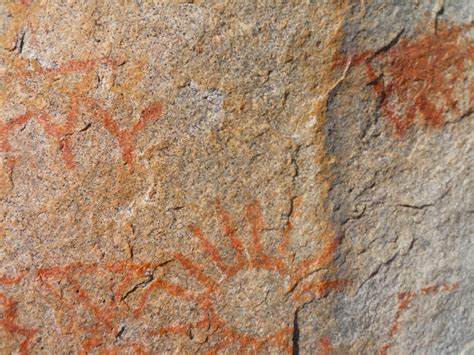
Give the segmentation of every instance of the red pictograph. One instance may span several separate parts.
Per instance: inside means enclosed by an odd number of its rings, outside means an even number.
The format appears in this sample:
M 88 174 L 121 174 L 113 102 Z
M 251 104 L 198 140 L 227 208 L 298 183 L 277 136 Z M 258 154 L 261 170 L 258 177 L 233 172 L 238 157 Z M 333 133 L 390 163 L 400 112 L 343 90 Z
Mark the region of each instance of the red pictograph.
M 442 127 L 449 113 L 461 115 L 472 110 L 474 99 L 474 78 L 468 78 L 469 69 L 474 63 L 474 45 L 469 36 L 469 32 L 474 26 L 471 24 L 462 26 L 439 26 L 437 33 L 422 34 L 413 39 L 394 40 L 394 44 L 378 51 L 370 51 L 359 53 L 351 57 L 352 65 L 365 65 L 367 75 L 374 90 L 380 102 L 381 112 L 392 124 L 397 135 L 401 136 L 417 122 L 423 123 L 435 128 Z M 336 61 L 337 65 L 344 65 L 347 61 L 347 57 Z M 467 103 L 460 104 L 459 99 L 468 94 Z M 464 94 L 455 93 L 457 89 L 462 90 Z
M 92 352 L 98 347 L 103 354 L 115 354 L 130 351 L 137 354 L 147 354 L 146 346 L 138 340 L 134 342 L 127 342 L 116 345 L 117 334 L 121 332 L 121 321 L 130 321 L 138 317 L 144 304 L 134 307 L 126 302 L 128 296 L 132 293 L 145 287 L 154 277 L 154 272 L 165 263 L 134 263 L 126 261 L 111 263 L 92 263 L 86 264 L 80 263 L 39 269 L 36 273 L 45 289 L 51 297 L 52 307 L 66 312 L 68 316 L 73 317 L 68 321 L 73 328 L 76 337 L 83 339 L 81 353 L 86 354 Z M 96 296 L 102 286 L 95 282 L 91 287 L 87 288 L 83 280 L 88 277 L 92 277 L 96 281 L 106 276 L 107 298 Z M 82 319 L 75 316 L 77 308 L 83 308 L 92 318 L 92 322 Z
M 322 240 L 323 247 L 311 257 L 299 263 L 295 263 L 290 251 L 293 221 L 289 220 L 282 233 L 277 255 L 268 255 L 263 245 L 263 235 L 266 226 L 262 209 L 258 201 L 252 201 L 246 207 L 246 216 L 251 232 L 247 246 L 234 224 L 230 215 L 220 203 L 216 201 L 216 208 L 223 234 L 227 238 L 235 256 L 232 263 L 225 262 L 216 247 L 197 225 L 190 226 L 190 231 L 223 277 L 219 281 L 206 272 L 204 266 L 198 264 L 189 257 L 180 253 L 175 253 L 175 258 L 193 279 L 202 286 L 203 290 L 190 290 L 180 285 L 160 280 L 154 281 L 153 287 L 159 288 L 183 300 L 196 302 L 206 315 L 202 320 L 188 324 L 159 328 L 149 334 L 156 336 L 166 336 L 172 334 L 186 334 L 191 329 L 199 328 L 220 331 L 221 339 L 207 352 L 211 354 L 238 346 L 241 351 L 261 351 L 275 348 L 288 353 L 292 352 L 293 323 L 288 323 L 288 315 L 293 314 L 306 300 L 327 295 L 332 290 L 343 287 L 350 282 L 346 280 L 330 280 L 322 279 L 307 281 L 307 277 L 315 270 L 329 266 L 333 259 L 333 254 L 338 244 L 336 240 L 328 238 Z M 261 286 L 260 294 L 248 292 L 251 287 L 257 284 Z M 265 316 L 273 321 L 271 325 L 264 323 Z M 252 319 L 260 319 L 262 324 L 252 323 Z M 296 207 L 291 218 L 295 219 Z
M 392 323 L 390 328 L 388 334 L 390 341 L 382 346 L 380 353 L 382 355 L 386 355 L 388 351 L 394 344 L 396 335 L 399 333 L 401 326 L 401 317 L 404 312 L 406 312 L 414 300 L 417 298 L 435 294 L 442 292 L 451 292 L 455 290 L 459 287 L 459 283 L 444 283 L 446 284 L 433 285 L 422 288 L 418 291 L 406 291 L 397 293 L 398 303 L 398 307 L 396 311 L 395 316 Z
M 37 331 L 36 329 L 32 329 L 26 328 L 18 324 L 17 319 L 17 303 L 15 299 L 7 296 L 4 292 L 0 292 L 0 314 L 2 315 L 0 319 L 0 328 L 3 328 L 12 338 L 19 338 L 19 345 L 18 349 L 10 349 L 10 351 L 18 351 L 21 355 L 26 355 L 30 348 L 30 344 Z M 8 277 L 4 276 L 0 277 L 0 286 L 8 286 L 17 285 L 21 283 L 26 274 L 22 273 L 13 277 Z
M 97 120 L 101 123 L 108 133 L 116 139 L 122 151 L 122 158 L 132 172 L 133 171 L 135 142 L 137 137 L 146 127 L 150 123 L 159 119 L 163 112 L 163 104 L 157 101 L 153 102 L 143 109 L 141 116 L 132 127 L 123 129 L 119 125 L 116 119 L 110 111 L 104 108 L 105 104 L 87 96 L 87 91 L 90 86 L 90 74 L 101 65 L 109 66 L 114 70 L 123 62 L 109 58 L 99 58 L 86 60 L 72 60 L 57 68 L 46 69 L 35 64 L 31 70 L 28 62 L 21 60 L 16 63 L 17 69 L 3 76 L 6 82 L 19 81 L 28 82 L 32 80 L 40 80 L 49 83 L 53 82 L 58 76 L 73 75 L 81 75 L 80 82 L 71 82 L 66 97 L 69 101 L 69 108 L 63 123 L 56 123 L 51 115 L 43 109 L 34 108 L 28 109 L 24 113 L 10 119 L 4 123 L 0 124 L 0 152 L 7 153 L 12 153 L 12 148 L 8 138 L 30 120 L 36 120 L 42 127 L 46 135 L 52 138 L 61 152 L 66 167 L 72 169 L 76 167 L 71 138 L 77 128 L 79 115 L 81 109 L 91 112 Z M 44 86 L 46 93 L 41 97 L 47 97 L 50 84 Z M 10 161 L 15 161 L 14 157 L 10 157 Z

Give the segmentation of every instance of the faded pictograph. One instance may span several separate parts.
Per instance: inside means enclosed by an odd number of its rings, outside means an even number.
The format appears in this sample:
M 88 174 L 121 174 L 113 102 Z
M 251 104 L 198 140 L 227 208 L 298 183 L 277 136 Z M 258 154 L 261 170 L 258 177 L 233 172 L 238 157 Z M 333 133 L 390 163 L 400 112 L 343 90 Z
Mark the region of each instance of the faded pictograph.
M 365 66 L 369 82 L 380 102 L 380 113 L 393 124 L 396 135 L 402 135 L 415 124 L 424 124 L 436 128 L 442 127 L 449 115 L 462 116 L 470 111 L 474 102 L 474 79 L 469 77 L 469 72 L 474 64 L 474 45 L 472 39 L 472 25 L 457 26 L 440 25 L 436 33 L 421 34 L 413 39 L 402 39 L 403 32 L 399 33 L 387 46 L 375 51 L 369 51 L 356 54 L 351 57 L 351 63 L 355 66 L 361 65 Z M 344 59 L 337 62 L 342 66 L 348 61 Z M 463 91 L 458 90 L 463 87 Z
M 99 350 L 103 353 L 115 353 L 130 352 L 137 354 L 148 354 L 153 349 L 141 339 L 120 339 L 133 322 L 140 322 L 146 307 L 155 307 L 160 291 L 181 301 L 194 304 L 201 309 L 204 318 L 193 322 L 166 326 L 138 323 L 133 325 L 145 331 L 144 339 L 182 335 L 184 343 L 192 340 L 191 334 L 198 334 L 201 330 L 205 334 L 203 342 L 216 343 L 205 352 L 212 354 L 236 350 L 255 352 L 274 350 L 289 353 L 293 352 L 294 331 L 290 316 L 305 302 L 315 298 L 327 296 L 330 291 L 343 289 L 350 281 L 323 279 L 309 282 L 305 280 L 311 269 L 327 267 L 331 262 L 335 244 L 331 243 L 313 257 L 295 266 L 288 261 L 289 251 L 286 244 L 292 228 L 290 222 L 286 227 L 279 245 L 279 256 L 268 256 L 260 247 L 263 219 L 258 204 L 254 202 L 247 206 L 247 214 L 252 232 L 250 245 L 245 246 L 227 212 L 217 203 L 217 209 L 225 237 L 229 239 L 236 256 L 234 264 L 227 264 L 221 258 L 216 248 L 202 233 L 198 227 L 192 227 L 192 232 L 222 274 L 222 279 L 216 280 L 205 272 L 205 268 L 179 252 L 173 258 L 159 263 L 147 262 L 135 263 L 130 261 L 79 263 L 41 268 L 31 273 L 41 286 L 39 292 L 44 295 L 38 300 L 50 306 L 59 330 L 63 335 L 70 334 L 80 343 L 79 353 L 87 354 Z M 18 320 L 18 301 L 7 294 L 25 281 L 28 272 L 0 277 L 0 339 L 5 352 L 17 351 L 21 354 L 31 353 L 42 338 L 42 329 L 23 326 Z M 417 299 L 454 291 L 459 288 L 459 283 L 445 283 L 424 287 L 417 291 L 404 291 L 397 294 L 398 305 L 386 336 L 388 341 L 380 347 L 380 354 L 386 354 L 396 344 L 397 336 L 402 328 L 403 316 Z M 202 290 L 194 290 L 167 280 L 166 275 L 158 276 L 159 269 L 174 261 L 182 265 L 186 273 L 185 277 L 190 277 L 202 286 Z M 318 340 L 321 354 L 330 354 L 333 350 L 332 340 L 327 336 L 323 336 Z M 135 293 L 139 302 L 129 302 L 128 298 Z M 259 293 L 252 292 L 249 287 L 258 287 Z
M 17 316 L 17 301 L 8 295 L 4 289 L 15 286 L 21 283 L 26 274 L 26 272 L 12 277 L 4 276 L 0 276 L 0 317 L 0 353 L 10 353 L 14 350 L 23 355 L 28 354 L 30 349 L 30 345 L 33 338 L 38 332 L 38 330 L 25 327 L 18 323 Z
M 141 293 L 146 292 L 146 288 L 155 278 L 156 271 L 167 262 L 157 263 L 148 262 L 136 263 L 128 261 L 120 261 L 109 263 L 80 263 L 39 269 L 36 274 L 48 296 L 47 299 L 55 312 L 57 321 L 64 333 L 73 333 L 76 339 L 82 339 L 80 352 L 85 354 L 93 352 L 98 347 L 104 352 L 111 353 L 120 353 L 126 351 L 130 351 L 137 354 L 147 354 L 146 346 L 138 338 L 131 341 L 125 341 L 121 338 L 128 324 L 132 323 L 139 318 L 144 302 L 139 307 L 128 303 L 129 296 L 135 292 Z M 78 316 L 81 309 L 83 313 L 82 317 Z
M 87 125 L 81 125 L 80 117 L 85 112 L 95 118 L 117 143 L 124 162 L 133 172 L 135 143 L 138 135 L 143 132 L 148 124 L 159 119 L 163 112 L 163 104 L 156 100 L 146 103 L 143 96 L 136 87 L 144 75 L 140 75 L 140 63 L 105 56 L 93 58 L 73 59 L 59 65 L 44 63 L 34 55 L 30 58 L 22 54 L 25 43 L 25 33 L 29 16 L 39 9 L 41 5 L 30 1 L 20 1 L 7 4 L 11 19 L 8 30 L 0 37 L 0 43 L 8 50 L 2 53 L 0 71 L 0 103 L 3 113 L 0 119 L 0 152 L 10 168 L 14 166 L 18 156 L 11 142 L 15 135 L 22 131 L 29 121 L 33 120 L 40 125 L 47 139 L 59 150 L 66 167 L 73 170 L 76 166 L 75 150 L 79 151 L 85 147 L 73 147 L 73 135 L 79 131 L 87 129 Z M 130 112 L 111 112 L 111 103 L 94 97 L 93 92 L 97 90 L 101 80 L 98 74 L 99 70 L 108 70 L 112 75 L 107 85 L 109 92 L 132 101 L 140 113 L 134 113 L 130 121 L 136 122 L 124 127 L 120 125 L 118 115 L 130 115 Z M 114 77 L 123 66 L 127 66 L 127 78 L 120 84 L 114 83 Z M 16 114 L 6 112 L 21 112 Z
M 409 308 L 412 303 L 418 298 L 432 295 L 440 293 L 449 293 L 454 291 L 459 288 L 459 283 L 446 283 L 444 284 L 437 284 L 424 287 L 417 291 L 409 291 L 399 292 L 397 295 L 398 303 L 398 307 L 388 333 L 389 342 L 383 345 L 380 352 L 381 355 L 386 355 L 391 347 L 393 347 L 396 342 L 396 338 L 402 327 L 402 316 Z
M 303 204 L 301 198 L 294 198 L 288 218 L 278 229 L 268 227 L 268 213 L 258 200 L 251 200 L 243 209 L 242 219 L 235 216 L 218 200 L 211 209 L 218 221 L 218 234 L 214 236 L 214 225 L 185 217 L 179 222 L 190 223 L 186 239 L 165 240 L 183 236 L 174 229 L 181 215 L 175 214 L 172 227 L 137 232 L 137 242 L 148 248 L 148 242 L 158 249 L 171 246 L 164 262 L 144 262 L 130 254 L 130 260 L 114 260 L 115 250 L 106 256 L 110 262 L 81 262 L 77 250 L 89 252 L 85 238 L 104 238 L 114 233 L 94 233 L 87 229 L 102 220 L 101 209 L 115 207 L 118 214 L 136 207 L 136 224 L 142 226 L 159 220 L 167 204 L 182 209 L 189 203 L 198 203 L 196 195 L 186 196 L 180 181 L 201 173 L 180 168 L 194 158 L 199 166 L 208 162 L 219 170 L 209 186 L 226 183 L 222 177 L 240 178 L 239 170 L 232 171 L 223 163 L 231 154 L 215 159 L 222 150 L 210 150 L 205 160 L 191 152 L 188 156 L 169 155 L 178 168 L 158 176 L 152 166 L 145 172 L 155 184 L 149 191 L 164 198 L 138 206 L 134 187 L 109 206 L 101 201 L 114 197 L 108 185 L 97 201 L 86 200 L 96 189 L 85 189 L 86 202 L 75 210 L 71 230 L 81 221 L 81 215 L 91 212 L 93 217 L 66 241 L 79 241 L 75 247 L 65 243 L 75 263 L 66 263 L 63 257 L 46 267 L 46 261 L 35 259 L 33 268 L 13 276 L 0 276 L 0 352 L 35 353 L 48 341 L 55 346 L 71 345 L 67 352 L 111 354 L 162 352 L 166 347 L 178 353 L 197 349 L 211 353 L 296 353 L 298 340 L 298 312 L 304 304 L 347 289 L 352 280 L 337 278 L 336 255 L 341 249 L 331 218 L 330 191 L 339 178 L 331 168 L 337 157 L 330 156 L 326 150 L 325 114 L 329 97 L 347 78 L 351 67 L 359 67 L 380 113 L 391 124 L 396 135 L 401 136 L 418 124 L 439 128 L 448 121 L 472 111 L 474 84 L 468 73 L 474 64 L 472 26 L 446 26 L 438 27 L 436 34 L 421 34 L 410 40 L 403 39 L 403 31 L 383 48 L 354 55 L 337 63 L 345 68 L 343 74 L 317 101 L 311 121 L 304 128 L 318 136 L 314 160 L 307 155 L 308 167 L 301 168 L 292 156 L 292 185 L 296 190 L 307 169 L 318 176 L 307 185 L 322 195 L 314 217 L 326 233 L 298 233 Z M 28 38 L 23 32 L 28 12 L 35 0 L 15 0 L 10 3 L 15 14 L 1 43 L 6 49 L 0 68 L 0 107 L 4 108 L 0 121 L 0 157 L 11 171 L 22 157 L 21 135 L 27 129 L 45 138 L 32 143 L 53 148 L 60 165 L 71 170 L 80 169 L 88 146 L 78 144 L 77 133 L 93 131 L 105 140 L 96 143 L 117 152 L 117 160 L 132 171 L 140 162 L 136 152 L 152 126 L 164 115 L 165 107 L 149 87 L 140 86 L 145 76 L 142 63 L 113 56 L 80 56 L 54 64 L 21 54 Z M 188 82 L 179 91 L 173 106 L 189 113 L 183 126 L 205 146 L 208 131 L 226 128 L 223 137 L 240 136 L 236 146 L 247 140 L 237 122 L 235 132 L 221 122 L 226 118 L 227 92 L 187 78 Z M 394 350 L 407 322 L 408 309 L 423 297 L 455 291 L 459 284 L 441 284 L 396 294 L 398 304 L 390 315 L 388 329 L 377 335 L 375 346 L 383 353 Z M 336 352 L 345 340 L 333 335 L 315 333 L 314 344 L 323 355 Z M 46 212 L 54 210 L 40 206 L 31 212 L 31 230 L 37 231 L 37 215 L 60 231 L 50 236 L 68 234 L 61 231 L 67 222 L 56 223 Z M 63 208 L 53 214 L 68 214 L 77 197 L 71 194 L 71 202 L 57 198 Z M 231 183 L 218 193 L 241 193 Z M 40 295 L 30 302 L 30 294 L 21 297 L 22 287 Z M 304 234 L 313 239 L 305 245 L 293 242 Z M 38 243 L 53 229 L 48 226 L 39 231 Z M 111 186 L 127 190 L 127 184 L 112 179 Z M 48 319 L 48 329 L 30 325 Z M 264 140 L 274 132 L 270 129 L 257 138 Z M 298 67 L 296 57 L 283 65 Z M 252 97 L 250 89 L 242 94 L 242 101 Z M 261 184 L 261 178 L 252 172 L 252 179 Z M 182 304 L 193 311 L 180 313 Z M 167 177 L 173 182 L 158 186 Z M 235 164 L 245 166 L 248 162 L 242 159 Z M 311 230 L 319 228 L 304 220 Z M 54 244 L 37 244 L 47 249 Z M 272 169 L 264 163 L 259 169 Z M 316 193 L 305 193 L 316 200 Z M 305 149 L 314 145 L 312 138 Z M 56 336 L 67 339 L 58 343 Z M 33 314 L 32 309 L 45 312 Z
M 14 81 L 29 85 L 33 82 L 39 83 L 43 86 L 43 90 L 36 93 L 34 97 L 26 102 L 26 111 L 18 116 L 9 119 L 0 125 L 0 151 L 7 155 L 11 162 L 14 162 L 15 154 L 8 140 L 30 120 L 36 120 L 41 126 L 47 136 L 51 138 L 60 151 L 66 167 L 72 169 L 76 166 L 71 139 L 75 131 L 79 129 L 78 120 L 81 110 L 87 111 L 93 115 L 117 142 L 120 148 L 123 160 L 133 171 L 135 139 L 145 129 L 148 123 L 158 120 L 163 113 L 163 105 L 157 101 L 153 102 L 144 108 L 141 115 L 133 126 L 126 128 L 121 128 L 113 114 L 107 109 L 105 104 L 96 99 L 87 96 L 87 92 L 91 89 L 95 75 L 95 70 L 100 66 L 110 66 L 112 70 L 122 63 L 110 58 L 100 58 L 88 60 L 72 60 L 57 68 L 45 69 L 24 60 L 20 61 L 22 66 L 19 70 L 5 73 L 5 79 L 6 83 Z M 72 80 L 65 80 L 65 86 L 61 89 L 69 102 L 69 108 L 62 123 L 58 123 L 53 116 L 44 109 L 49 96 L 49 91 L 56 81 L 69 75 Z

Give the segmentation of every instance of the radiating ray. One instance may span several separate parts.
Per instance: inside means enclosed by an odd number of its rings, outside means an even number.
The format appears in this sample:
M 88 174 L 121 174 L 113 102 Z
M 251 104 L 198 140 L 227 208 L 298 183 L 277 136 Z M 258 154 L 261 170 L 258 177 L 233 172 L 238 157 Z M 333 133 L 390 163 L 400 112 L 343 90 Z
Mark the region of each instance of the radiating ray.
M 63 301 L 62 295 L 60 291 L 49 282 L 49 278 L 59 275 L 60 276 L 65 276 L 62 272 L 61 268 L 59 267 L 54 267 L 52 268 L 46 268 L 38 271 L 37 273 L 40 280 L 43 286 L 55 297 L 60 301 Z M 63 303 L 64 305 L 71 310 L 73 309 L 73 306 L 68 303 Z
M 251 230 L 252 236 L 251 240 L 252 252 L 252 263 L 253 267 L 261 268 L 281 272 L 279 273 L 284 273 L 287 269 L 285 261 L 281 258 L 268 256 L 263 251 L 261 240 L 262 231 L 265 225 L 264 222 L 262 210 L 258 202 L 259 201 L 254 201 L 248 205 L 246 209 L 247 218 L 251 226 Z
M 252 259 L 256 260 L 261 253 L 263 248 L 261 242 L 261 233 L 264 227 L 264 222 L 262 210 L 260 204 L 256 200 L 247 205 L 246 210 L 246 215 L 251 227 L 251 232 L 252 236 L 251 240 L 252 254 Z
M 135 318 L 139 317 L 149 296 L 154 289 L 162 289 L 172 296 L 181 298 L 185 300 L 193 300 L 197 297 L 193 293 L 185 289 L 180 286 L 161 279 L 157 279 L 146 288 L 143 295 L 138 303 L 138 307 L 134 312 Z
M 287 273 L 287 266 L 284 259 L 276 257 L 269 256 L 265 254 L 261 254 L 258 259 L 254 262 L 253 266 L 257 268 L 274 271 L 278 272 L 283 275 L 283 274 Z
M 151 336 L 161 336 L 173 334 L 187 334 L 188 331 L 193 328 L 204 328 L 209 326 L 209 319 L 205 318 L 195 323 L 189 323 L 182 325 L 171 326 L 167 327 L 163 327 L 159 329 L 149 331 L 148 334 Z
M 159 102 L 154 102 L 148 107 L 144 110 L 140 118 L 137 123 L 133 126 L 132 131 L 132 135 L 136 135 L 137 134 L 141 131 L 145 129 L 147 122 L 156 120 L 157 119 L 162 115 L 163 109 L 163 105 Z
M 8 152 L 12 149 L 8 142 L 8 136 L 11 130 L 15 129 L 17 125 L 18 126 L 24 125 L 26 123 L 31 119 L 37 115 L 30 111 L 26 111 L 25 113 L 20 115 L 1 125 L 0 126 L 0 152 Z
M 317 268 L 325 265 L 332 260 L 332 256 L 336 249 L 339 243 L 337 239 L 334 239 L 329 241 L 325 244 L 324 248 L 319 255 L 313 258 L 301 262 L 296 271 L 292 277 L 292 282 L 291 289 L 300 281 L 307 276 Z
M 285 327 L 275 334 L 268 337 L 259 344 L 257 351 L 265 345 L 273 345 L 280 348 L 284 349 L 287 353 L 292 354 L 292 347 L 290 343 L 290 340 L 293 334 L 293 328 Z
M 216 286 L 216 282 L 210 277 L 201 271 L 191 260 L 180 253 L 176 253 L 178 254 L 175 254 L 175 258 L 180 262 L 185 269 L 200 282 L 209 289 L 211 289 L 215 287 Z
M 78 281 L 70 275 L 66 275 L 69 282 L 74 288 L 76 290 L 75 295 L 78 301 L 86 305 L 92 312 L 97 321 L 101 322 L 106 325 L 109 329 L 113 329 L 113 321 L 112 312 L 105 310 L 99 308 L 91 301 L 87 292 L 83 289 Z
M 12 285 L 20 283 L 27 273 L 25 272 L 23 272 L 18 275 L 13 277 L 3 276 L 0 277 L 0 284 L 5 285 Z
M 350 284 L 349 280 L 340 279 L 342 280 L 326 280 L 305 284 L 298 293 L 295 294 L 294 297 L 296 300 L 300 300 L 304 298 L 304 293 L 312 293 L 319 297 L 326 296 L 330 291 Z
M 71 169 L 75 168 L 75 163 L 68 135 L 72 133 L 78 121 L 79 107 L 78 97 L 71 95 L 71 100 L 70 109 L 66 117 L 66 122 L 62 124 L 54 124 L 52 118 L 48 113 L 44 112 L 39 115 L 37 119 L 46 133 L 54 138 L 59 146 L 63 156 L 66 166 Z
M 8 297 L 0 292 L 0 302 L 3 306 L 3 315 L 1 320 L 0 318 L 0 326 L 4 328 L 9 333 L 22 335 L 25 339 L 20 343 L 19 351 L 21 355 L 26 355 L 28 352 L 29 344 L 33 338 L 37 331 L 36 329 L 29 329 L 21 327 L 16 323 L 16 301 Z
M 149 331 L 148 335 L 153 336 L 161 336 L 173 334 L 185 334 L 191 329 L 192 325 L 191 323 L 183 325 L 175 326 L 164 327 L 156 330 Z
M 118 287 L 114 295 L 114 302 L 120 301 L 127 290 L 129 285 L 132 280 L 131 273 L 126 273 L 125 277 L 124 278 Z
M 86 355 L 91 353 L 92 349 L 101 344 L 102 340 L 102 337 L 98 336 L 93 336 L 93 337 L 86 339 L 83 343 L 83 347 L 81 351 L 78 353 L 81 355 Z
M 231 246 L 232 246 L 236 253 L 237 258 L 240 263 L 244 262 L 245 257 L 244 254 L 244 248 L 243 244 L 241 240 L 237 234 L 237 229 L 234 224 L 228 212 L 223 208 L 218 199 L 216 202 L 216 208 L 219 215 L 221 219 L 221 223 L 223 227 L 225 235 L 229 238 L 231 242 Z
M 211 258 L 216 264 L 220 271 L 228 276 L 231 275 L 230 271 L 231 267 L 225 264 L 220 255 L 216 247 L 210 242 L 208 238 L 204 236 L 199 228 L 194 226 L 190 226 L 191 231 L 194 236 L 199 240 L 203 247 L 209 254 Z

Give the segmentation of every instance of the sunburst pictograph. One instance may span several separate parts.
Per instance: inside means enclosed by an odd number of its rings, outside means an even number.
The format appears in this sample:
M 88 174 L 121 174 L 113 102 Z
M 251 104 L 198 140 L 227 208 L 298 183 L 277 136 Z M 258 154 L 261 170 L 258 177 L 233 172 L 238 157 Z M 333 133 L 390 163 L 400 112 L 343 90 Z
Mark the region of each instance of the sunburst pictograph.
M 184 335 L 191 333 L 191 329 L 206 329 L 209 335 L 207 352 L 212 353 L 231 351 L 257 352 L 274 350 L 291 353 L 294 334 L 294 314 L 304 302 L 327 295 L 331 290 L 340 288 L 347 284 L 347 280 L 328 279 L 324 277 L 314 278 L 315 270 L 328 268 L 332 261 L 338 242 L 333 233 L 327 233 L 321 237 L 322 247 L 310 257 L 295 263 L 291 245 L 294 228 L 293 224 L 299 204 L 295 202 L 292 214 L 281 233 L 277 252 L 271 255 L 264 246 L 265 221 L 264 214 L 259 202 L 255 200 L 245 206 L 245 215 L 250 233 L 247 238 L 242 238 L 228 211 L 217 200 L 215 205 L 222 233 L 228 240 L 233 256 L 233 262 L 225 261 L 217 247 L 199 226 L 189 225 L 192 234 L 222 276 L 219 280 L 206 271 L 205 265 L 196 263 L 192 258 L 177 252 L 175 258 L 193 280 L 202 287 L 198 290 L 190 290 L 177 284 L 156 280 L 155 286 L 181 299 L 196 303 L 205 316 L 201 319 L 192 323 L 160 328 L 150 333 L 155 336 Z
M 69 345 L 81 354 L 88 354 L 98 351 L 102 354 L 147 354 L 148 352 L 139 335 L 126 335 L 133 326 L 140 330 L 144 327 L 140 322 L 141 309 L 128 304 L 128 299 L 131 294 L 144 288 L 154 279 L 154 272 L 168 262 L 156 263 L 145 262 L 139 263 L 133 263 L 129 261 L 119 261 L 110 263 L 78 263 L 60 266 L 55 266 L 39 269 L 36 273 L 44 289 L 56 316 L 57 322 L 61 329 L 62 334 L 74 334 L 74 345 Z M 140 307 L 145 306 L 141 302 Z

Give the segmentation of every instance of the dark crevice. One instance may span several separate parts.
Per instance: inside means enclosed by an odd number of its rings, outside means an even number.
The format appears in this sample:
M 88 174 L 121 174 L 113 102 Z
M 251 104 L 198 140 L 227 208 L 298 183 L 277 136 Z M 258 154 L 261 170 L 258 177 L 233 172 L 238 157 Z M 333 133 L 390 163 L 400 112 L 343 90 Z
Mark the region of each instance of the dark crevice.
M 116 340 L 118 340 L 123 334 L 125 330 L 125 325 L 123 325 L 119 330 L 115 337 Z
M 300 336 L 298 320 L 298 315 L 299 309 L 297 309 L 294 314 L 293 326 L 292 345 L 292 353 L 293 355 L 297 355 L 300 353 L 299 344 L 299 340 Z
M 25 38 L 26 32 L 23 32 L 19 37 L 19 38 L 15 46 L 18 52 L 18 54 L 20 54 L 22 53 L 25 41 Z
M 398 206 L 412 209 L 416 209 L 421 210 L 427 207 L 431 207 L 434 205 L 432 204 L 415 205 L 405 204 L 399 204 Z
M 444 3 L 436 12 L 434 18 L 434 30 L 436 36 L 438 33 L 439 22 L 439 18 L 444 14 Z
M 474 113 L 474 108 L 472 107 L 471 106 L 468 110 L 463 113 L 455 120 L 446 122 L 445 125 L 446 126 L 447 126 L 451 125 L 456 124 L 462 121 L 466 118 L 470 116 Z
M 155 274 L 154 276 L 156 269 L 151 270 L 153 271 L 147 272 L 147 279 L 135 285 L 128 291 L 122 296 L 120 300 L 123 301 L 131 294 L 140 288 L 144 288 L 155 279 Z
M 87 123 L 84 127 L 79 130 L 78 133 L 81 133 L 87 131 L 92 125 L 91 123 Z
M 158 267 L 161 267 L 171 262 L 174 259 L 170 259 L 158 265 L 154 269 L 147 272 L 146 271 L 146 275 L 147 279 L 135 285 L 121 297 L 120 301 L 124 301 L 128 296 L 136 291 L 141 288 L 144 288 L 153 281 L 154 281 L 155 277 L 155 273 Z
M 21 32 L 18 36 L 13 47 L 9 48 L 6 48 L 11 52 L 17 51 L 19 55 L 20 54 L 22 53 L 25 41 L 25 38 L 26 32 Z
M 374 58 L 380 54 L 388 51 L 397 44 L 400 40 L 405 30 L 404 27 L 403 29 L 399 31 L 397 35 L 390 41 L 385 45 L 373 53 L 367 60 L 369 62 Z

